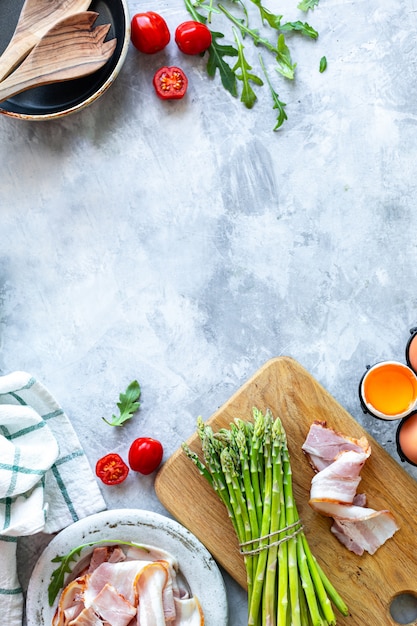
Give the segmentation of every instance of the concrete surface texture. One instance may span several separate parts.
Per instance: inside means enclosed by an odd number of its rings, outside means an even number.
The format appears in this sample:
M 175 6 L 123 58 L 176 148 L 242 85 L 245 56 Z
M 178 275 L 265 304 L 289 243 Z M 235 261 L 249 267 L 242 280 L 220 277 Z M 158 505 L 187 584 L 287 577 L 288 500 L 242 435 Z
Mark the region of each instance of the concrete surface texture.
M 297 67 L 294 81 L 284 80 L 275 70 L 273 55 L 262 53 L 275 88 L 285 105 L 288 118 L 280 130 L 273 132 L 276 116 L 267 84 L 256 88 L 258 99 L 250 111 L 223 89 L 218 74 L 211 80 L 205 70 L 206 58 L 182 56 L 173 41 L 160 53 L 147 57 L 131 47 L 116 83 L 92 106 L 72 116 L 49 122 L 27 122 L 0 115 L 0 374 L 26 369 L 43 382 L 67 411 L 92 464 L 109 450 L 124 454 L 132 438 L 146 434 L 162 441 L 167 459 L 194 430 L 197 415 L 207 418 L 269 358 L 287 354 L 301 363 L 396 459 L 395 426 L 363 414 L 358 399 L 358 383 L 367 365 L 385 359 L 403 360 L 410 327 L 416 326 L 417 210 L 417 91 L 416 2 L 321 0 L 316 8 L 304 15 L 293 1 L 271 2 L 267 5 L 288 20 L 308 21 L 320 34 L 316 41 L 291 34 L 287 40 Z M 166 514 L 153 489 L 153 478 L 132 476 L 119 488 L 102 488 L 109 509 L 134 505 Z M 154 71 L 163 65 L 181 65 L 189 77 L 189 90 L 184 100 L 167 103 L 156 98 L 151 82 Z M 136 377 L 143 389 L 140 417 L 122 429 L 110 429 L 100 418 L 111 414 L 120 392 Z M 164 15 L 172 32 L 188 15 L 182 0 L 155 0 L 151 3 L 129 0 L 130 14 L 151 9 Z M 34 563 L 48 537 L 23 540 L 20 549 L 22 583 L 25 587 Z M 226 574 L 232 626 L 245 624 L 246 595 Z M 260 74 L 257 50 L 245 39 L 245 51 L 256 73 Z M 233 42 L 231 26 L 220 16 L 213 17 L 215 25 Z M 319 61 L 325 55 L 328 69 L 319 73 Z

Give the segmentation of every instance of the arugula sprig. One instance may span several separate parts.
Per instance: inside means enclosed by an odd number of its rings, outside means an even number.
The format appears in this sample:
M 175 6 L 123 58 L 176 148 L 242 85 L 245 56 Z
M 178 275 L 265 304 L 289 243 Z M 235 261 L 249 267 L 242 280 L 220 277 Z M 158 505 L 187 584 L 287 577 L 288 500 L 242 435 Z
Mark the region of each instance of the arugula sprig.
M 247 38 L 251 38 L 255 46 L 261 46 L 274 55 L 277 65 L 275 70 L 286 79 L 293 80 L 295 76 L 296 65 L 291 58 L 291 53 L 286 40 L 286 35 L 295 33 L 314 40 L 318 39 L 318 32 L 309 24 L 300 20 L 284 22 L 282 15 L 275 14 L 263 5 L 263 0 L 250 0 L 258 9 L 261 24 L 264 28 L 261 35 L 259 29 L 249 24 L 249 16 L 246 0 L 232 0 L 232 4 L 239 8 L 241 17 L 238 17 L 221 4 L 222 0 L 184 0 L 186 8 L 193 20 L 209 25 L 214 14 L 222 14 L 231 22 L 235 43 L 230 44 L 221 42 L 225 34 L 211 29 L 212 43 L 208 49 L 207 74 L 212 77 L 219 73 L 222 84 L 233 97 L 237 97 L 239 93 L 238 82 L 242 83 L 241 95 L 240 99 L 248 108 L 252 108 L 257 99 L 253 84 L 261 86 L 264 82 L 253 71 L 244 53 L 244 45 L 236 36 L 237 31 L 243 41 Z M 281 101 L 266 72 L 265 66 L 261 64 L 272 96 L 273 108 L 279 112 L 274 130 L 278 130 L 287 118 L 284 108 L 286 104 Z M 319 0 L 299 0 L 298 8 L 305 12 L 318 5 Z M 276 43 L 271 42 L 265 28 L 271 28 L 277 38 Z M 227 60 L 228 57 L 236 59 L 233 65 Z
M 273 109 L 277 109 L 278 113 L 276 125 L 274 126 L 273 130 L 276 131 L 281 127 L 284 121 L 288 119 L 285 110 L 286 104 L 280 100 L 279 94 L 275 91 L 273 87 L 266 69 L 261 55 L 259 55 L 259 61 L 265 75 L 266 80 L 274 103 Z
M 238 38 L 236 31 L 234 29 L 234 34 L 238 52 L 238 59 L 233 69 L 234 72 L 237 78 L 242 81 L 243 85 L 241 95 L 241 100 L 248 109 L 252 108 L 256 101 L 257 97 L 250 83 L 252 82 L 257 85 L 262 86 L 263 82 L 258 76 L 251 72 L 252 68 L 244 56 L 244 47 Z
M 291 61 L 291 55 L 283 34 L 279 34 L 277 44 L 275 45 L 265 38 L 260 35 L 257 29 L 253 29 L 244 23 L 227 10 L 223 5 L 218 4 L 218 7 L 233 24 L 240 30 L 243 37 L 250 36 L 256 46 L 261 45 L 274 54 L 278 65 L 278 71 L 284 76 L 289 79 L 293 79 L 296 65 Z
M 63 588 L 66 574 L 69 574 L 73 571 L 71 565 L 81 553 L 83 549 L 101 544 L 109 544 L 126 545 L 132 547 L 139 547 L 143 549 L 147 549 L 146 546 L 133 542 L 124 541 L 115 539 L 113 540 L 103 539 L 79 545 L 66 554 L 64 555 L 58 555 L 51 560 L 51 562 L 61 564 L 52 572 L 49 586 L 48 587 L 48 596 L 49 606 L 53 605 L 61 589 Z
M 117 404 L 119 411 L 119 415 L 113 414 L 111 421 L 110 421 L 103 417 L 102 419 L 108 424 L 112 426 L 120 426 L 127 421 L 132 418 L 133 414 L 139 409 L 140 405 L 139 400 L 141 393 L 141 389 L 137 380 L 133 380 L 128 386 L 125 392 L 119 394 L 119 401 Z

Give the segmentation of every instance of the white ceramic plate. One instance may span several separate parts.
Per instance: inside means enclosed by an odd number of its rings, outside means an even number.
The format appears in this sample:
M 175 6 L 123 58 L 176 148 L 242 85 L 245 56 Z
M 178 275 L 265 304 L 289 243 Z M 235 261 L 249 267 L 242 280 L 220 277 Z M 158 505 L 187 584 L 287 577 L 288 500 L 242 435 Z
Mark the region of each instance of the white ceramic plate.
M 195 536 L 177 522 L 166 517 L 152 512 L 134 509 L 120 509 L 95 514 L 77 522 L 60 532 L 48 545 L 39 559 L 33 571 L 28 588 L 26 607 L 27 626 L 51 626 L 58 600 L 50 607 L 48 601 L 48 590 L 51 574 L 59 564 L 50 562 L 55 556 L 67 554 L 74 547 L 89 542 L 108 539 L 113 540 L 117 539 L 142 543 L 159 547 L 173 554 L 178 560 L 180 570 L 189 583 L 192 593 L 197 596 L 202 606 L 205 618 L 205 626 L 228 626 L 228 612 L 226 592 L 222 575 L 211 555 Z

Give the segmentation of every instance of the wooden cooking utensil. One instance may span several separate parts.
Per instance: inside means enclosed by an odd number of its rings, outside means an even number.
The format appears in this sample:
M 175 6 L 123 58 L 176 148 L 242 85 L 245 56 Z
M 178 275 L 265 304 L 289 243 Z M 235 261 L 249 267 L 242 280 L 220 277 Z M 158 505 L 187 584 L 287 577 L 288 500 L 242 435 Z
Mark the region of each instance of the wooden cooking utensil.
M 28 89 L 42 85 L 69 80 L 90 74 L 99 69 L 109 60 L 113 53 L 117 42 L 116 38 L 103 42 L 110 28 L 110 24 L 102 25 L 92 28 L 93 24 L 98 17 L 98 13 L 90 11 L 85 11 L 65 18 L 51 28 L 29 54 L 19 67 L 10 75 L 0 83 L 0 102 Z
M 21 11 L 17 25 L 11 40 L 6 48 L 0 57 L 0 81 L 10 74 L 53 25 L 68 16 L 80 12 L 85 11 L 91 3 L 91 0 L 26 0 Z

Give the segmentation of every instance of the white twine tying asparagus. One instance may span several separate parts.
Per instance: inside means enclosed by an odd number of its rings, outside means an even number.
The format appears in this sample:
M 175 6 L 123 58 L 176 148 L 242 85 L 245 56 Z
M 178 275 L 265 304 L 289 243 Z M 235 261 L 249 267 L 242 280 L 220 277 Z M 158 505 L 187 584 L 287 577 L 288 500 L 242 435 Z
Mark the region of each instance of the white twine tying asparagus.
M 311 551 L 301 524 L 293 494 L 292 475 L 285 431 L 279 418 L 274 419 L 269 409 L 264 414 L 255 408 L 253 412 L 253 422 L 238 419 L 216 433 L 198 417 L 197 425 L 203 453 L 203 461 L 183 443 L 184 451 L 212 486 L 225 506 L 234 528 L 243 554 L 247 574 L 248 596 L 248 626 L 334 626 L 336 622 L 333 604 L 344 616 L 348 616 L 348 608 L 321 568 Z M 244 551 L 245 546 L 256 545 L 255 549 Z M 279 540 L 271 542 L 271 537 L 281 536 Z
M 262 537 L 239 543 L 240 553 L 243 555 L 248 555 L 259 554 L 260 551 L 265 550 L 273 546 L 278 546 L 282 543 L 291 539 L 304 529 L 300 521 L 297 521 L 289 525 L 284 528 L 268 534 Z M 246 549 L 246 547 L 268 539 L 268 540 L 287 531 L 297 526 L 299 527 L 294 532 L 279 539 L 273 542 L 269 541 L 265 544 L 260 545 L 256 548 L 250 549 Z

